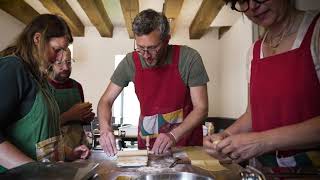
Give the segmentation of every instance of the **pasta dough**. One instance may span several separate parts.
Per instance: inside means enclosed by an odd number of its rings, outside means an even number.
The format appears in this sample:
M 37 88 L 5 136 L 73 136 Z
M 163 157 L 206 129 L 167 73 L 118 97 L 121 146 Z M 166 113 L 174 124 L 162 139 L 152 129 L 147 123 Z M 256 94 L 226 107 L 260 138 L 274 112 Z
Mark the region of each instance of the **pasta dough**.
M 118 156 L 117 161 L 117 166 L 120 167 L 132 167 L 143 166 L 147 166 L 148 158 L 148 154 L 147 150 L 134 150 L 132 151 L 118 151 L 117 156 Z

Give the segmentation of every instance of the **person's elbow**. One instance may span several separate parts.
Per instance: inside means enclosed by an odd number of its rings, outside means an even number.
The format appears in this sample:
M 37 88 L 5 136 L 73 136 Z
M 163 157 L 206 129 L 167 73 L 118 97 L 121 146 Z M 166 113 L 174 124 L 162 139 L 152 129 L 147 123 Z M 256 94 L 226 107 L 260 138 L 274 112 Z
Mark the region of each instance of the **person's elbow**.
M 196 104 L 198 105 L 194 106 L 194 109 L 197 113 L 199 117 L 201 117 L 206 118 L 208 115 L 209 107 L 208 109 L 208 104 L 206 103 L 202 103 L 200 104 Z
M 104 109 L 112 106 L 112 102 L 108 100 L 109 99 L 105 96 L 102 96 L 99 101 L 98 104 L 98 112 L 100 109 Z
M 98 107 L 97 105 L 98 110 L 101 109 L 102 106 L 105 106 L 106 102 L 103 97 L 101 97 L 98 103 Z

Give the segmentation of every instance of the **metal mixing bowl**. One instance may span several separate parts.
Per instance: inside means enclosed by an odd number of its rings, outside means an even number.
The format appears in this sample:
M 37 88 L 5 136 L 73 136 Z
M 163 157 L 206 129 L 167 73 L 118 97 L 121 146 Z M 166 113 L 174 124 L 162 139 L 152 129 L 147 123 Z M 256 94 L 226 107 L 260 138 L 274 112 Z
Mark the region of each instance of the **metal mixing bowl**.
M 214 180 L 213 178 L 200 175 L 192 173 L 184 172 L 178 172 L 174 173 L 170 173 L 152 174 L 139 176 L 136 180 Z

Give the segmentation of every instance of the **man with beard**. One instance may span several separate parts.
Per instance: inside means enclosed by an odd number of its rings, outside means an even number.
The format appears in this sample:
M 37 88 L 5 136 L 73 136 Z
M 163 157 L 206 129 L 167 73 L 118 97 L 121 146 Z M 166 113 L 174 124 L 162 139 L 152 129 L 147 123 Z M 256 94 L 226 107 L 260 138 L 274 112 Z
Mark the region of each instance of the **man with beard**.
M 152 151 L 156 154 L 162 154 L 167 152 L 172 146 L 201 146 L 203 137 L 202 130 L 202 124 L 208 113 L 208 103 L 207 86 L 206 84 L 209 80 L 201 57 L 197 51 L 187 46 L 173 45 L 169 45 L 170 36 L 169 32 L 170 28 L 167 18 L 162 14 L 151 9 L 147 9 L 139 13 L 135 18 L 133 22 L 132 27 L 135 37 L 135 42 L 136 48 L 122 60 L 112 76 L 111 81 L 99 102 L 98 109 L 98 115 L 100 127 L 100 144 L 108 156 L 114 156 L 117 152 L 111 123 L 111 111 L 113 102 L 123 89 L 131 80 L 134 84 L 136 94 L 140 103 L 140 114 L 138 130 L 138 149 L 148 149 L 149 144 Z M 151 139 L 148 144 L 147 139 Z
M 70 78 L 72 67 L 72 62 L 70 49 L 69 48 L 65 51 L 63 51 L 58 55 L 57 60 L 50 69 L 49 78 L 48 80 L 55 98 L 59 106 L 60 110 L 60 114 L 61 128 L 63 136 L 64 143 L 71 148 L 76 147 L 81 144 L 88 146 L 89 144 L 86 138 L 82 125 L 90 123 L 93 119 L 95 115 L 92 111 L 92 104 L 88 102 L 84 102 L 84 98 L 83 91 L 81 84 L 74 79 Z

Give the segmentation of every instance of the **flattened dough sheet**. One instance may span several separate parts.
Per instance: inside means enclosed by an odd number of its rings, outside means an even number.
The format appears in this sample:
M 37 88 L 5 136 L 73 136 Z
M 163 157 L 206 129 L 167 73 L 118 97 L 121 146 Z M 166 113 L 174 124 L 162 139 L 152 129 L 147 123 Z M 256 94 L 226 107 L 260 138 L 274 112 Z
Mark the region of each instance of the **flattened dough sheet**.
M 186 152 L 188 156 L 188 157 L 191 161 L 192 166 L 193 165 L 209 171 L 216 171 L 227 170 L 225 167 L 220 164 L 218 160 L 214 158 L 205 152 L 202 147 L 196 146 L 191 146 L 193 147 L 188 147 L 184 148 L 184 152 Z

